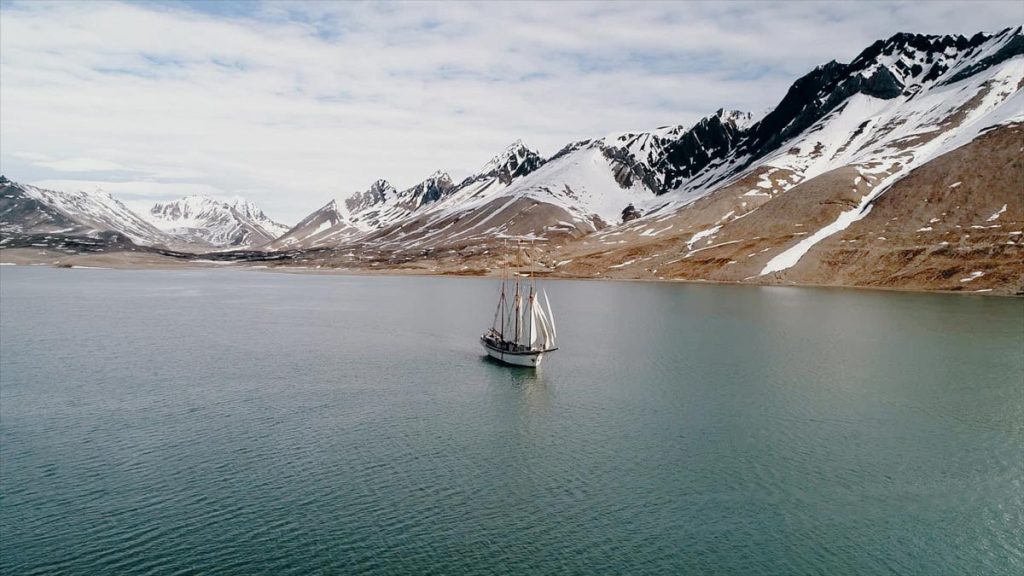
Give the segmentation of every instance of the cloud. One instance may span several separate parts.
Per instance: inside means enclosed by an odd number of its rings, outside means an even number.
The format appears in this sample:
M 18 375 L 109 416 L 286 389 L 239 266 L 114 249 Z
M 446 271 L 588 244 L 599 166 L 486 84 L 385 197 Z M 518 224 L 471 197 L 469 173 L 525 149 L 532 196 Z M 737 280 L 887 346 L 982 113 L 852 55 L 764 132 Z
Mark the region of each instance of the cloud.
M 198 183 L 140 181 L 140 180 L 113 181 L 86 179 L 72 179 L 56 178 L 30 181 L 31 185 L 47 189 L 74 191 L 94 191 L 101 190 L 109 193 L 137 212 L 145 212 L 156 202 L 165 202 L 192 195 L 201 195 L 227 201 L 234 195 L 225 190 L 208 184 Z
M 61 172 L 98 172 L 121 171 L 129 171 L 131 169 L 111 161 L 92 158 L 80 157 L 57 160 L 39 160 L 34 162 L 35 165 Z
M 932 33 L 970 33 L 1001 28 L 1021 19 L 1019 4 L 895 3 L 463 3 L 84 3 L 5 3 L 0 17 L 0 162 L 9 177 L 53 182 L 62 173 L 89 172 L 89 180 L 119 194 L 113 184 L 153 183 L 185 190 L 202 185 L 221 194 L 243 193 L 276 217 L 292 223 L 333 197 L 346 195 L 384 177 L 399 187 L 411 186 L 438 168 L 472 171 L 517 137 L 549 155 L 571 140 L 694 121 L 720 107 L 759 111 L 777 102 L 794 79 L 831 58 L 847 62 L 874 40 L 902 30 Z
M 207 184 L 197 183 L 172 183 L 132 180 L 113 182 L 102 180 L 78 179 L 58 179 L 37 180 L 30 183 L 35 186 L 49 189 L 83 191 L 103 190 L 123 199 L 137 200 L 143 198 L 157 198 L 165 200 L 174 199 L 190 195 L 204 195 L 221 198 L 228 198 L 233 196 L 222 189 Z

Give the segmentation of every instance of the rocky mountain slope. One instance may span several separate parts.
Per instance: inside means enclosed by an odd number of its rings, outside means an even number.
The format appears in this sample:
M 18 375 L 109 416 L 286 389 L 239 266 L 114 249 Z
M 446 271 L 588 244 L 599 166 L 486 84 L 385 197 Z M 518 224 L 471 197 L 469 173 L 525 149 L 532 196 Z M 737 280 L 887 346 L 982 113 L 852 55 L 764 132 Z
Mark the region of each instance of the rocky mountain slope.
M 455 183 L 442 171 L 401 192 L 383 179 L 366 190 L 330 202 L 261 248 L 276 265 L 466 273 L 491 273 L 509 258 L 508 240 L 528 241 L 537 273 L 557 276 L 702 280 L 770 284 L 826 284 L 1017 293 L 1024 291 L 1024 89 L 1024 35 L 1019 28 L 969 37 L 898 34 L 870 45 L 850 63 L 827 62 L 795 81 L 779 104 L 761 116 L 721 109 L 692 125 L 618 134 L 571 143 L 547 159 L 517 140 L 470 177 Z M 251 235 L 235 246 L 254 246 L 272 232 L 265 227 L 266 236 Z M 195 226 L 195 241 L 213 242 L 203 226 Z
M 677 278 L 767 283 L 826 283 L 1013 291 L 1024 289 L 1018 233 L 1024 219 L 1024 176 L 1020 162 L 1020 126 L 1024 119 L 1024 37 L 1019 28 L 970 37 L 899 34 L 871 45 L 849 64 L 828 62 L 796 81 L 781 102 L 763 117 L 722 110 L 688 127 L 679 126 L 571 143 L 547 160 L 522 161 L 508 177 L 487 181 L 479 175 L 457 185 L 440 201 L 340 238 L 334 257 L 336 265 L 422 266 L 428 269 L 485 270 L 495 267 L 495 256 L 505 238 L 531 239 L 549 274 L 586 277 Z M 943 190 L 924 188 L 920 182 L 935 182 L 944 166 Z M 990 271 L 953 268 L 983 259 Z M 955 222 L 942 239 L 932 235 L 940 222 Z M 895 213 L 882 225 L 883 206 Z M 961 174 L 961 166 L 988 167 Z M 990 235 L 1004 228 L 1002 239 Z
M 0 246 L 11 245 L 29 238 L 37 238 L 39 244 L 47 238 L 81 237 L 94 239 L 109 238 L 111 232 L 124 242 L 166 246 L 174 243 L 175 239 L 162 232 L 107 193 L 100 191 L 60 192 L 12 182 L 0 175 Z
M 398 191 L 387 180 L 378 180 L 368 189 L 341 200 L 332 200 L 326 205 L 311 214 L 294 227 L 279 237 L 268 247 L 272 250 L 310 248 L 335 245 L 364 236 L 377 230 L 408 218 L 411 214 L 446 197 L 455 187 L 448 175 L 442 171 L 438 171 L 422 182 L 406 190 Z
M 694 203 L 655 211 L 614 231 L 596 234 L 591 249 L 573 263 L 579 273 L 787 283 L 820 283 L 986 289 L 1009 285 L 1022 288 L 1019 231 L 1024 223 L 1024 170 L 1022 163 L 1024 108 L 1024 43 L 1019 29 L 993 36 L 937 37 L 899 35 L 871 47 L 850 65 L 829 64 L 797 82 L 779 108 L 792 109 L 784 123 L 770 114 L 747 134 L 723 163 L 750 167 Z M 758 147 L 768 139 L 761 125 L 808 124 L 800 118 L 810 109 L 821 117 L 768 153 Z M 793 105 L 808 83 L 817 86 L 809 108 Z M 593 250 L 597 246 L 626 239 L 629 249 Z M 844 70 L 849 76 L 837 81 L 835 70 Z M 963 270 L 975 262 L 987 270 Z
M 248 248 L 262 246 L 284 234 L 289 228 L 272 220 L 254 204 L 238 197 L 226 202 L 203 196 L 193 195 L 172 202 L 158 203 L 142 216 L 160 230 L 185 242 L 201 245 L 205 244 L 216 247 Z
M 139 246 L 195 252 L 227 247 L 239 249 L 263 246 L 286 231 L 287 227 L 273 221 L 254 205 L 240 198 L 224 202 L 200 196 L 191 196 L 172 202 L 156 204 L 151 210 L 140 216 L 111 195 L 102 191 L 56 191 L 13 182 L 0 175 L 0 247 L 27 244 L 39 247 L 51 245 L 60 247 L 75 246 L 97 247 L 109 244 L 111 249 L 120 249 L 126 246 Z

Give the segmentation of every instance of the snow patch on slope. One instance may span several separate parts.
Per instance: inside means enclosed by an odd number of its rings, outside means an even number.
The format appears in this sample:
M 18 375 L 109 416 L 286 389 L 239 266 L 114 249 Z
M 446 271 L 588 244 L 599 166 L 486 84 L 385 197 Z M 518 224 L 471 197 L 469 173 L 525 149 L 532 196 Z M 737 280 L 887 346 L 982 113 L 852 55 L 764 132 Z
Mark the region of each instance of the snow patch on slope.
M 1024 57 L 1017 57 L 1003 63 L 987 73 L 977 75 L 947 86 L 942 86 L 911 103 L 904 101 L 900 114 L 905 118 L 917 121 L 912 125 L 915 129 L 909 136 L 932 136 L 922 144 L 899 151 L 900 170 L 877 184 L 861 201 L 857 207 L 841 213 L 837 219 L 771 259 L 761 271 L 761 276 L 791 268 L 818 242 L 848 227 L 868 214 L 874 200 L 917 167 L 935 158 L 973 141 L 980 133 L 991 126 L 1014 121 L 1024 113 L 1024 97 L 1017 87 L 1024 79 Z M 961 114 L 960 129 L 934 134 L 921 129 L 934 130 L 955 114 Z M 969 108 L 969 104 L 976 101 L 976 105 Z M 912 131 L 906 128 L 900 133 Z
M 170 202 L 155 204 L 144 216 L 152 225 L 169 234 L 191 242 L 203 242 L 222 247 L 255 247 L 264 244 L 285 233 L 289 228 L 272 220 L 257 206 L 237 196 L 225 201 L 199 195 L 192 195 Z
M 25 195 L 51 207 L 71 220 L 88 228 L 95 232 L 114 231 L 122 233 L 134 242 L 142 244 L 163 244 L 171 239 L 108 193 L 98 189 L 92 192 L 80 191 L 71 192 L 50 190 L 29 185 L 11 183 L 23 191 Z

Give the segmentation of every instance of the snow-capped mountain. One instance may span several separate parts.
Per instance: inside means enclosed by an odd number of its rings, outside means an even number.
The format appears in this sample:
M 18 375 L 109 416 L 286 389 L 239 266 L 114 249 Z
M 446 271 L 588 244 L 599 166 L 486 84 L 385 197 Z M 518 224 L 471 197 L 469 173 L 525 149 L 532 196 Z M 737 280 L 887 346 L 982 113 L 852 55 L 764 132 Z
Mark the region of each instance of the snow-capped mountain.
M 815 130 L 815 124 L 833 112 L 841 112 L 854 96 L 861 101 L 890 102 L 889 109 L 896 110 L 928 90 L 941 95 L 939 100 L 950 94 L 939 89 L 981 73 L 1024 53 L 1024 40 L 1019 27 L 991 35 L 978 33 L 969 39 L 962 36 L 929 36 L 902 33 L 874 43 L 848 65 L 832 61 L 818 67 L 794 83 L 780 103 L 762 119 L 741 132 L 734 146 L 720 147 L 717 153 L 709 153 L 703 166 L 710 166 L 717 160 L 728 159 L 727 165 L 744 168 L 785 147 L 785 143 Z M 861 136 L 870 132 L 871 125 L 845 127 Z M 692 161 L 686 173 L 692 174 L 703 167 Z M 685 183 L 669 181 L 667 189 L 685 187 Z
M 1019 28 L 969 37 L 898 34 L 870 45 L 850 63 L 827 62 L 796 80 L 778 104 L 759 115 L 722 109 L 695 122 L 572 142 L 547 159 L 518 140 L 460 183 L 441 171 L 403 191 L 380 179 L 364 191 L 330 201 L 264 247 L 308 261 L 311 256 L 336 265 L 408 263 L 458 257 L 459 268 L 489 269 L 506 238 L 534 239 L 549 264 L 548 272 L 571 276 L 665 277 L 770 283 L 803 282 L 989 289 L 1021 284 L 1024 170 L 1024 36 Z M 166 219 L 189 223 L 182 209 Z M 210 226 L 195 219 L 196 229 Z
M 252 248 L 264 245 L 285 233 L 289 229 L 266 216 L 264 212 L 255 205 L 239 197 L 224 201 L 198 195 L 192 195 L 170 202 L 156 204 L 145 214 L 145 218 L 156 227 L 168 234 L 189 242 L 224 247 Z
M 517 178 L 524 176 L 537 169 L 545 162 L 538 153 L 525 145 L 522 140 L 516 140 L 502 152 L 495 156 L 479 171 L 477 178 L 495 178 L 498 182 L 507 185 Z
M 601 141 L 584 146 L 602 148 L 619 176 L 626 171 L 635 178 L 616 178 L 620 188 L 605 186 L 598 195 L 623 208 L 628 198 L 621 193 L 638 179 L 659 198 L 638 196 L 636 204 L 650 210 L 673 204 L 684 205 L 750 173 L 772 170 L 791 172 L 785 184 L 773 183 L 781 190 L 848 163 L 902 159 L 895 172 L 902 174 L 945 151 L 968 142 L 989 126 L 1010 122 L 1022 114 L 1020 83 L 1024 38 L 1019 27 L 993 35 L 978 34 L 972 37 L 899 34 L 870 46 L 849 65 L 829 62 L 796 81 L 783 100 L 758 122 L 743 113 L 719 111 L 687 129 L 676 128 Z M 549 165 L 579 153 L 571 148 L 553 157 Z
M 405 224 L 424 214 L 443 214 L 468 204 L 473 204 L 505 188 L 514 181 L 530 173 L 544 162 L 539 155 L 520 141 L 516 141 L 489 161 L 480 171 L 455 184 L 446 172 L 438 171 L 414 186 L 398 192 L 387 180 L 378 180 L 368 189 L 343 199 L 335 199 L 316 211 L 271 244 L 271 250 L 333 246 L 378 234 L 382 231 Z
M 721 110 L 691 126 L 664 127 L 650 132 L 614 134 L 602 138 L 571 143 L 546 160 L 518 141 L 482 168 L 480 172 L 459 184 L 441 201 L 357 238 L 387 249 L 432 249 L 453 241 L 461 246 L 476 240 L 513 237 L 540 238 L 552 235 L 582 236 L 618 223 L 626 206 L 646 206 L 657 201 L 665 191 L 668 169 L 679 171 L 684 161 L 672 162 L 687 150 L 691 151 L 691 159 L 706 159 L 708 155 L 731 149 L 742 130 L 751 124 L 752 116 L 744 112 Z
M 785 282 L 835 282 L 838 275 L 847 274 L 846 283 L 936 283 L 952 277 L 946 289 L 959 289 L 960 266 L 982 257 L 986 270 L 974 270 L 994 283 L 1019 276 L 1020 246 L 1014 235 L 1024 217 L 1024 171 L 1019 154 L 1024 114 L 1024 41 L 1019 28 L 992 35 L 958 36 L 898 35 L 870 46 L 850 64 L 829 62 L 797 81 L 777 107 L 716 152 L 689 167 L 656 202 L 646 204 L 647 215 L 615 229 L 597 233 L 590 242 L 605 249 L 591 261 L 611 262 L 596 274 L 663 275 L 723 280 Z M 608 247 L 625 239 L 627 250 Z M 586 266 L 584 257 L 571 266 Z
M 399 192 L 359 195 L 358 207 L 377 206 L 376 218 L 364 218 L 356 232 L 351 219 L 342 226 L 339 245 L 387 253 L 401 260 L 415 254 L 485 247 L 508 237 L 545 239 L 586 254 L 566 253 L 564 273 L 583 275 L 618 273 L 635 276 L 646 269 L 669 270 L 672 276 L 784 281 L 785 273 L 825 239 L 868 217 L 882 196 L 923 167 L 984 137 L 987 146 L 1024 120 L 1024 39 L 1019 28 L 970 37 L 899 34 L 871 45 L 848 65 L 830 61 L 797 80 L 779 103 L 757 119 L 748 113 L 721 110 L 689 126 L 674 126 L 571 143 L 545 161 L 517 142 L 476 175 L 446 190 L 436 202 L 395 211 Z M 1009 219 L 1021 211 L 1019 164 L 1011 187 L 1003 184 L 978 212 L 996 212 L 1006 203 L 1002 218 Z M 921 202 L 919 189 L 903 192 L 906 202 Z M 717 258 L 694 267 L 697 253 Z M 947 217 L 955 204 L 923 221 Z M 955 224 L 978 233 L 978 222 Z M 980 202 L 951 193 L 962 204 Z M 594 270 L 587 260 L 611 263 Z M 990 175 L 974 174 L 980 186 Z M 618 257 L 619 252 L 642 255 L 638 258 Z M 898 236 L 891 229 L 879 238 Z M 621 223 L 625 211 L 631 221 Z
M 469 176 L 446 192 L 439 200 L 424 207 L 424 212 L 439 213 L 446 213 L 461 206 L 472 204 L 493 196 L 540 168 L 546 162 L 539 154 L 518 139 L 496 155 L 475 173 Z
M 268 245 L 269 250 L 288 250 L 318 247 L 322 245 L 334 246 L 363 235 L 365 231 L 353 225 L 343 201 L 331 200 L 326 205 L 315 211 Z
M 91 192 L 82 191 L 68 192 L 50 190 L 13 182 L 0 175 L 0 232 L 7 238 L 23 235 L 53 235 L 98 237 L 101 233 L 114 232 L 121 234 L 138 244 L 155 245 L 170 245 L 175 240 L 140 217 L 108 193 L 99 190 Z
M 737 135 L 753 121 L 749 113 L 721 110 L 689 127 L 680 126 L 661 128 L 650 132 L 615 134 L 599 139 L 571 143 L 547 160 L 520 141 L 514 142 L 473 175 L 454 185 L 447 178 L 430 202 L 410 202 L 411 190 L 399 192 L 381 179 L 368 190 L 324 208 L 343 206 L 333 230 L 319 229 L 315 238 L 299 238 L 323 225 L 276 241 L 273 248 L 321 247 L 358 240 L 370 241 L 385 248 L 407 247 L 422 250 L 456 239 L 461 244 L 479 237 L 543 237 L 547 230 L 579 237 L 618 222 L 625 206 L 649 204 L 666 191 L 666 175 L 680 172 L 687 162 L 705 162 L 708 156 L 732 149 Z
M 421 208 L 444 199 L 455 187 L 449 175 L 442 171 L 437 171 L 425 180 L 406 190 L 398 191 L 391 184 L 384 180 L 379 180 L 365 192 L 355 194 L 344 201 L 351 223 L 365 231 L 376 230 L 402 220 Z

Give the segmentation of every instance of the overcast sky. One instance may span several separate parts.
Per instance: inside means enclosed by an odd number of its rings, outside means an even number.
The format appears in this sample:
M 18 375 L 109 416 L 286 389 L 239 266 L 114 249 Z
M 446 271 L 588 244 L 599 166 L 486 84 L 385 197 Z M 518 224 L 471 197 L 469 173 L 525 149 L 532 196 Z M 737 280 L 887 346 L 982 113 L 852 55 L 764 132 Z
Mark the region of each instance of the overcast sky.
M 901 31 L 937 34 L 993 31 L 1024 23 L 1024 2 L 706 3 L 344 3 L 156 2 L 134 3 L 0 2 L 0 170 L 13 180 L 59 189 L 106 189 L 135 208 L 193 193 L 223 197 L 241 195 L 259 204 L 270 216 L 291 224 L 334 197 L 344 197 L 382 177 L 405 189 L 441 167 L 457 177 L 467 175 L 519 137 L 546 156 L 573 140 L 692 122 L 722 107 L 760 112 L 776 103 L 793 80 L 830 59 L 848 62 L 873 41 Z

